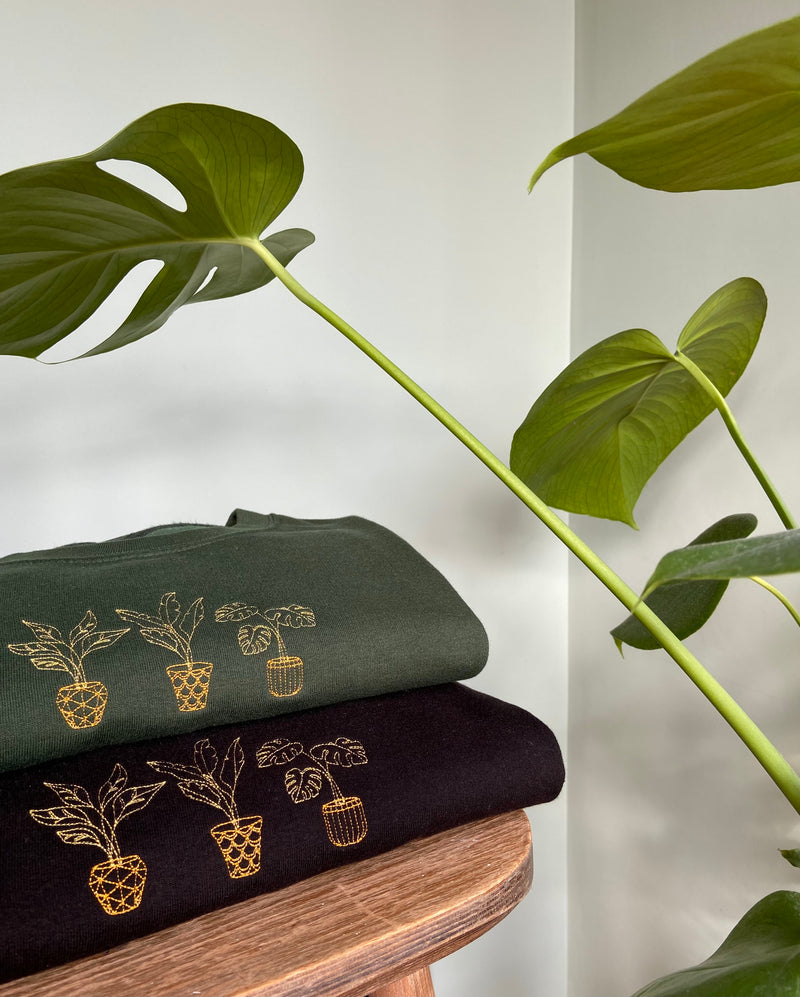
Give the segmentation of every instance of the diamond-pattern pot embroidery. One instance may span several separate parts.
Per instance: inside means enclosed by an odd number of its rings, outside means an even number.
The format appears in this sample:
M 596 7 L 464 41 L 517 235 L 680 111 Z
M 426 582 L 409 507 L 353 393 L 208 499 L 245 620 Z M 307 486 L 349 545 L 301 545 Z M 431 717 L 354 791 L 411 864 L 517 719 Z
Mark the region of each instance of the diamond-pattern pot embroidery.
M 100 723 L 108 700 L 108 693 L 104 683 L 97 681 L 87 681 L 83 663 L 88 654 L 112 646 L 130 628 L 102 631 L 97 629 L 97 619 L 90 609 L 65 638 L 56 626 L 21 620 L 32 633 L 36 640 L 26 643 L 8 644 L 11 653 L 28 657 L 36 669 L 68 672 L 73 682 L 62 687 L 57 691 L 56 704 L 67 724 L 74 729 L 93 727 Z
M 53 828 L 64 843 L 95 846 L 105 852 L 107 859 L 93 866 L 89 875 L 89 887 L 106 914 L 119 915 L 135 909 L 141 903 L 147 872 L 146 864 L 139 855 L 122 855 L 117 836 L 117 828 L 121 821 L 147 806 L 158 791 L 164 786 L 164 782 L 128 787 L 128 776 L 124 767 L 116 763 L 109 779 L 99 788 L 96 804 L 84 787 L 74 784 L 44 783 L 57 795 L 60 806 L 30 810 L 30 816 L 38 823 Z

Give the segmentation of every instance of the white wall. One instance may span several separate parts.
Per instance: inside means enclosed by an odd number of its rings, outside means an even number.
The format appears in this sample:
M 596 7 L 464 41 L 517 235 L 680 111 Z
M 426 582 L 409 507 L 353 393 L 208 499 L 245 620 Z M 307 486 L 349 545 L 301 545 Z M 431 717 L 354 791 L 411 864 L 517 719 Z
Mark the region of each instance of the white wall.
M 408 370 L 502 457 L 535 395 L 566 359 L 569 297 L 570 170 L 564 167 L 534 203 L 525 196 L 525 183 L 538 157 L 572 129 L 573 5 L 554 0 L 485 5 L 472 0 L 414 0 L 392 5 L 366 0 L 304 0 L 287 6 L 270 0 L 141 0 L 127 4 L 90 0 L 5 0 L 0 11 L 3 58 L 0 62 L 0 171 L 91 150 L 146 110 L 183 99 L 226 104 L 273 120 L 296 140 L 306 156 L 306 181 L 279 224 L 310 227 L 319 241 L 292 264 L 297 277 Z M 160 332 L 123 351 L 84 362 L 47 367 L 20 358 L 4 358 L 0 405 L 6 430 L 0 438 L 5 487 L 0 490 L 0 553 L 108 537 L 169 520 L 223 521 L 235 506 L 311 518 L 360 513 L 397 530 L 441 568 L 484 621 L 492 643 L 490 664 L 474 685 L 532 710 L 566 736 L 566 560 L 528 513 L 455 441 L 336 333 L 297 304 L 276 284 L 249 296 L 185 309 Z M 563 800 L 533 813 L 537 871 L 533 894 L 502 926 L 434 970 L 440 997 L 563 993 L 565 970 L 565 809 Z M 131 306 L 129 290 L 86 332 L 97 342 Z
M 666 654 L 628 650 L 621 660 L 607 633 L 624 615 L 584 570 L 573 568 L 570 583 L 570 796 L 569 879 L 571 992 L 578 997 L 620 997 L 663 973 L 706 959 L 751 904 L 775 888 L 798 888 L 798 877 L 776 851 L 797 844 L 798 818 L 738 740 Z M 791 432 L 798 424 L 797 295 L 799 188 L 786 186 L 763 191 L 669 195 L 634 188 L 585 157 L 576 164 L 573 323 L 573 353 L 610 334 L 632 327 L 647 327 L 673 346 L 683 324 L 709 293 L 736 276 L 751 275 L 763 282 L 771 303 L 761 342 L 746 374 L 729 397 L 746 437 L 791 506 L 798 507 L 800 468 Z M 691 61 L 739 35 L 798 13 L 797 4 L 786 0 L 669 0 L 580 0 L 577 4 L 577 127 L 598 122 Z M 764 533 L 781 527 L 718 421 L 711 417 L 667 462 L 645 490 L 637 508 L 638 534 L 621 525 L 573 517 L 573 524 L 635 588 L 641 587 L 661 552 L 683 544 L 726 513 L 755 511 Z M 800 760 L 795 708 L 800 690 L 796 627 L 780 606 L 751 583 L 734 583 L 708 627 L 687 642 L 694 651 L 796 765 Z M 789 575 L 780 585 L 797 603 L 799 580 Z

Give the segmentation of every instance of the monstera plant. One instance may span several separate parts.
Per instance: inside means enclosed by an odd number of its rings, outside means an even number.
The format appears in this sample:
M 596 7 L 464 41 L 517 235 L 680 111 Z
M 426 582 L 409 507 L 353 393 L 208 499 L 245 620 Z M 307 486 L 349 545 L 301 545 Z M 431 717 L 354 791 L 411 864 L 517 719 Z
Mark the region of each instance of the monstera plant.
M 314 238 L 302 228 L 264 235 L 302 182 L 303 162 L 296 145 L 275 126 L 253 115 L 204 104 L 177 104 L 148 113 L 90 153 L 14 171 L 0 178 L 0 352 L 35 358 L 79 326 L 138 262 L 154 259 L 163 264 L 125 321 L 86 356 L 116 349 L 154 332 L 181 306 L 251 291 L 275 279 L 372 359 L 489 468 L 618 599 L 629 615 L 613 632 L 617 643 L 665 649 L 744 741 L 794 809 L 800 814 L 800 776 L 681 641 L 707 622 L 732 578 L 754 578 L 780 599 L 800 623 L 796 609 L 764 576 L 800 571 L 800 529 L 743 437 L 726 399 L 757 346 L 766 310 L 766 294 L 756 280 L 743 276 L 715 290 L 685 324 L 674 349 L 643 328 L 623 331 L 592 347 L 552 381 L 515 433 L 508 466 L 377 348 L 302 286 L 286 267 Z M 663 191 L 752 188 L 800 180 L 800 17 L 734 41 L 658 86 L 613 117 L 556 147 L 535 172 L 530 187 L 560 161 L 584 152 L 633 183 Z M 755 536 L 755 518 L 745 513 L 715 522 L 691 543 L 659 560 L 642 596 L 631 588 L 556 514 L 553 507 L 634 524 L 634 506 L 644 486 L 669 453 L 715 410 L 776 510 L 784 530 Z M 800 893 L 786 892 L 761 900 L 707 963 L 644 988 L 647 995 L 800 994 Z M 174 209 L 109 172 L 108 160 L 129 160 L 154 169 L 174 185 L 185 199 L 185 210 Z

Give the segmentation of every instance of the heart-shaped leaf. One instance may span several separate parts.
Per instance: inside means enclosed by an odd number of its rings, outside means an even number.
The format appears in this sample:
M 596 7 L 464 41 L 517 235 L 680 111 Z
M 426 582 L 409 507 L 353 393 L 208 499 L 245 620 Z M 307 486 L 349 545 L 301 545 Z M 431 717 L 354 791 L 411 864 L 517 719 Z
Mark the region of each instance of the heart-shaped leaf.
M 632 511 L 644 485 L 669 453 L 714 409 L 711 397 L 659 339 L 646 330 L 636 329 L 619 333 L 586 350 L 552 381 L 535 403 L 514 436 L 511 451 L 511 469 L 545 501 L 561 509 L 635 524 Z M 726 396 L 741 375 L 756 347 L 766 311 L 766 297 L 760 284 L 752 278 L 739 278 L 723 286 L 706 300 L 686 324 L 678 340 L 678 352 L 686 355 Z
M 561 160 L 585 152 L 629 181 L 651 188 L 667 191 L 755 188 L 800 180 L 800 18 L 796 17 L 743 37 L 715 51 L 655 87 L 613 117 L 558 146 L 547 156 L 531 178 L 530 189 L 545 171 Z
M 243 293 L 267 283 L 274 276 L 244 243 L 257 238 L 291 200 L 303 177 L 302 156 L 294 143 L 274 125 L 255 116 L 215 105 L 177 103 L 146 114 L 94 151 L 84 155 L 16 170 L 0 177 L 0 353 L 36 357 L 81 325 L 138 262 L 154 259 L 164 264 L 121 326 L 85 356 L 102 353 L 133 342 L 158 329 L 180 305 Z M 134 161 L 154 169 L 181 190 L 188 208 L 177 210 L 96 165 L 110 159 Z M 284 265 L 314 240 L 310 232 L 294 228 L 263 239 L 263 243 Z
M 776 891 L 753 906 L 733 929 L 721 946 L 710 958 L 696 966 L 663 977 L 638 990 L 634 997 L 773 997 L 798 997 L 800 993 L 800 893 L 789 891 Z
M 666 584 L 656 590 L 644 601 L 680 640 L 701 629 L 716 608 L 729 584 L 728 580 L 702 580 L 698 581 L 678 581 Z M 738 514 L 726 517 L 711 526 L 692 541 L 689 547 L 749 536 L 757 525 L 757 518 L 750 514 Z M 610 632 L 619 649 L 623 643 L 641 649 L 656 649 L 662 646 L 635 616 L 631 615 Z
M 660 586 L 671 582 L 684 580 L 745 578 L 756 576 L 800 572 L 800 528 L 762 536 L 686 547 L 668 553 L 660 560 L 648 582 L 645 591 L 645 599 Z

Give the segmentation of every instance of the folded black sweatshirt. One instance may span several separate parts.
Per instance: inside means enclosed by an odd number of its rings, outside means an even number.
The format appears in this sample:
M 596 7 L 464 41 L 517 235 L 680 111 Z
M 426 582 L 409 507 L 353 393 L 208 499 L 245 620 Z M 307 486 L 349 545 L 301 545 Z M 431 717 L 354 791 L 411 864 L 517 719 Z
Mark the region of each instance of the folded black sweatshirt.
M 564 772 L 558 744 L 548 728 L 529 713 L 456 683 L 353 701 L 262 720 L 132 744 L 107 747 L 0 776 L 0 864 L 2 980 L 14 978 L 97 951 L 230 904 L 463 823 L 554 799 L 563 784 Z
M 102 543 L 87 543 L 0 558 L 0 772 L 94 748 L 290 712 L 344 700 L 472 677 L 485 665 L 488 649 L 484 628 L 443 576 L 407 543 L 387 529 L 360 517 L 326 520 L 303 520 L 236 510 L 225 527 L 179 525 L 156 528 Z

